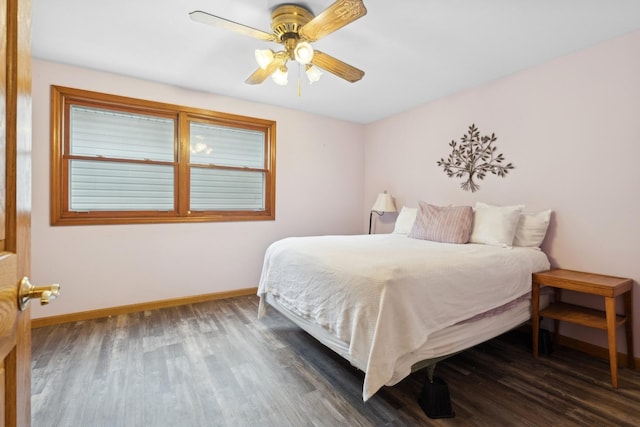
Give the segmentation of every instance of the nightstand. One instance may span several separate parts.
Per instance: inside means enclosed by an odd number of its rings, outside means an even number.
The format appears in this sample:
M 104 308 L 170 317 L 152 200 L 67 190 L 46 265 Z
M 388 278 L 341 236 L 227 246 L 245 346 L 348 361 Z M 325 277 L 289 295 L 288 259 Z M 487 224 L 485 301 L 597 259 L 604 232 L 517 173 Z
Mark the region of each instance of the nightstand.
M 551 270 L 532 274 L 532 315 L 533 337 L 533 352 L 534 358 L 538 358 L 539 319 L 543 317 L 554 319 L 554 337 L 558 336 L 559 321 L 565 321 L 607 331 L 612 387 L 618 388 L 616 328 L 625 324 L 628 366 L 633 369 L 635 365 L 633 350 L 632 319 L 632 289 L 633 281 L 629 279 L 560 269 Z M 601 311 L 572 304 L 561 302 L 560 293 L 562 289 L 604 297 L 605 310 Z M 543 310 L 539 309 L 540 285 L 554 287 L 554 302 Z M 616 314 L 615 304 L 616 296 L 623 296 L 624 308 L 624 315 Z

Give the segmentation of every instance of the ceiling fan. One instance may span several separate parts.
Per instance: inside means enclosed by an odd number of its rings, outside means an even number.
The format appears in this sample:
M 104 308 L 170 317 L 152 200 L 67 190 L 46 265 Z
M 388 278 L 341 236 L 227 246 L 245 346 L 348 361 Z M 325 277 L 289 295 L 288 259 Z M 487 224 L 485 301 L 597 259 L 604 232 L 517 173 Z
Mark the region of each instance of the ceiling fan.
M 338 0 L 316 16 L 304 6 L 293 4 L 285 4 L 275 7 L 272 12 L 271 33 L 260 30 L 201 11 L 194 11 L 189 14 L 194 21 L 223 28 L 262 40 L 274 42 L 283 45 L 283 50 L 275 52 L 271 49 L 256 50 L 255 55 L 259 68 L 246 79 L 247 84 L 260 84 L 270 76 L 280 85 L 287 85 L 287 61 L 292 60 L 304 65 L 309 82 L 317 81 L 322 73 L 319 69 L 324 70 L 352 83 L 358 81 L 364 76 L 364 72 L 323 52 L 313 49 L 310 43 L 317 41 L 365 15 L 367 12 L 362 0 Z

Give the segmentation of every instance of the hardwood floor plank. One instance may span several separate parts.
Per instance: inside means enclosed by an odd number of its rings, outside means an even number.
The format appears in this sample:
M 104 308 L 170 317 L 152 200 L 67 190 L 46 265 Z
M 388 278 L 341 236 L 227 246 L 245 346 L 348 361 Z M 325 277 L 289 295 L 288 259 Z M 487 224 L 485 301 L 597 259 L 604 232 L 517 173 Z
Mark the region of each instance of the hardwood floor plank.
M 640 426 L 640 372 L 620 368 L 620 389 L 611 388 L 608 363 L 566 348 L 559 348 L 551 355 L 533 359 L 527 337 L 519 332 L 507 334 L 439 363 L 435 373 L 449 384 L 455 419 L 429 419 L 416 402 L 427 374 L 423 371 L 414 373 L 393 387 L 384 387 L 366 403 L 361 400 L 364 374 L 273 310 L 261 320 L 257 319 L 258 298 L 254 296 L 241 296 L 228 299 L 119 315 L 113 317 L 33 329 L 32 419 L 34 427 L 55 427 L 272 426 L 497 426 Z

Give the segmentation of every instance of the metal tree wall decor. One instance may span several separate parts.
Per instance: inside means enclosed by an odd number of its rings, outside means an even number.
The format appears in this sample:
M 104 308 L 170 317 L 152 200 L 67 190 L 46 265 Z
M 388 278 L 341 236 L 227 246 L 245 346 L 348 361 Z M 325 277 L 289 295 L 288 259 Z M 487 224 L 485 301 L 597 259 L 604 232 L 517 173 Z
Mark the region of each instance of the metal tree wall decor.
M 462 137 L 459 144 L 453 140 L 449 144 L 452 150 L 447 159 L 441 158 L 436 164 L 442 167 L 449 177 L 457 177 L 462 178 L 467 176 L 467 180 L 461 184 L 461 188 L 466 191 L 470 190 L 474 192 L 479 189 L 479 185 L 473 179 L 483 180 L 487 173 L 491 173 L 500 177 L 504 177 L 514 166 L 510 163 L 503 165 L 504 158 L 503 154 L 496 154 L 496 146 L 492 144 L 498 139 L 493 132 L 491 135 L 480 136 L 480 133 L 475 124 L 469 126 L 468 133 Z

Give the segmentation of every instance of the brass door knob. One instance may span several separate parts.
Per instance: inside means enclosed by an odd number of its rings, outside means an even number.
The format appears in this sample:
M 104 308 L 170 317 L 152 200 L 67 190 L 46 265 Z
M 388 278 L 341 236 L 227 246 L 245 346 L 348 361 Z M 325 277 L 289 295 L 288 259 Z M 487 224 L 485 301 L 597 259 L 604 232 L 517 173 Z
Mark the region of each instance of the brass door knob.
M 18 304 L 21 311 L 25 310 L 32 298 L 39 298 L 42 306 L 57 298 L 60 294 L 60 284 L 54 284 L 43 286 L 35 286 L 31 284 L 28 277 L 23 277 L 20 282 L 18 297 Z

